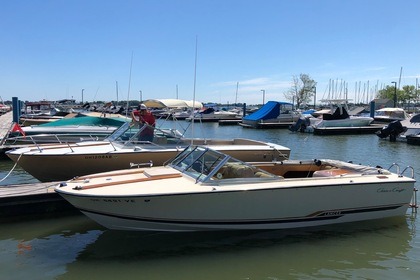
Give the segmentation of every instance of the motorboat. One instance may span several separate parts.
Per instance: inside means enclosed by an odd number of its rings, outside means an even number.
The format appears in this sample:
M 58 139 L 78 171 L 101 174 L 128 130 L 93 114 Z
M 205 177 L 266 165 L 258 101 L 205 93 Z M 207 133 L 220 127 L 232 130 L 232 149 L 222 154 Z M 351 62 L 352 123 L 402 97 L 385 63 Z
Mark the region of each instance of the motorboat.
M 268 102 L 261 107 L 261 108 L 253 113 L 242 118 L 241 126 L 251 128 L 261 128 L 272 127 L 287 128 L 299 119 L 300 116 L 297 112 L 293 111 L 293 104 L 286 102 L 268 101 Z
M 52 102 L 45 100 L 34 102 L 25 102 L 24 113 L 19 118 L 20 126 L 24 126 L 37 125 L 52 122 L 59 120 L 66 116 L 69 113 L 62 111 L 54 106 Z
M 124 123 L 131 122 L 131 118 L 122 117 L 112 117 L 88 116 L 81 114 L 70 114 L 71 116 L 52 122 L 41 124 L 21 127 L 19 131 L 11 131 L 4 140 L 3 139 L 0 143 L 9 149 L 19 146 L 36 144 L 69 143 L 74 143 L 84 141 L 94 141 L 103 140 L 110 135 Z
M 374 119 L 370 117 L 366 116 L 353 116 L 349 115 L 345 107 L 340 106 L 335 109 L 334 113 L 323 113 L 320 117 L 316 118 L 310 118 L 310 125 L 315 128 L 334 127 L 359 127 L 368 126 L 372 123 Z
M 210 108 L 204 108 L 204 109 L 197 112 L 195 112 L 185 119 L 186 121 L 193 122 L 191 121 L 198 122 L 217 122 L 223 120 L 241 120 L 240 116 L 237 112 L 222 110 L 217 110 L 212 107 L 208 107 Z
M 400 108 L 396 108 L 386 107 L 387 108 L 382 108 L 375 111 L 374 120 L 376 122 L 389 123 L 395 121 L 402 121 L 409 118 L 409 116 L 404 109 Z
M 308 132 L 312 132 L 317 129 L 332 128 L 349 128 L 366 127 L 370 125 L 374 121 L 373 117 L 357 115 L 353 115 L 353 113 L 349 113 L 347 102 L 347 99 L 329 99 L 321 101 L 330 103 L 330 109 L 324 109 L 313 112 L 310 114 L 302 114 L 298 121 L 288 128 L 292 131 Z M 356 113 L 361 110 L 356 110 L 355 109 Z
M 189 146 L 165 166 L 129 169 L 82 176 L 57 185 L 54 190 L 90 218 L 109 229 L 141 231 L 197 231 L 220 230 L 264 230 L 309 227 L 386 218 L 405 215 L 413 196 L 415 182 L 413 169 L 409 166 L 400 173 L 398 166 L 396 173 L 380 167 L 371 167 L 334 160 L 325 159 L 302 161 L 292 160 L 258 163 L 246 163 L 221 152 L 200 146 Z M 411 169 L 411 177 L 402 174 Z
M 142 102 L 144 104 L 149 108 L 153 108 L 155 109 L 151 112 L 158 118 L 180 120 L 184 120 L 188 117 L 190 117 L 192 113 L 196 110 L 202 109 L 204 105 L 200 102 L 195 100 L 167 99 L 149 99 Z M 156 111 L 160 111 L 159 113 L 155 113 Z
M 151 162 L 155 165 L 162 165 L 181 151 L 190 144 L 203 145 L 213 148 L 245 161 L 270 161 L 287 159 L 290 155 L 290 149 L 277 144 L 249 139 L 236 138 L 232 139 L 219 139 L 185 138 L 177 129 L 170 129 L 156 128 L 153 141 L 139 141 L 139 135 L 145 127 L 139 128 L 125 123 L 109 137 L 102 141 L 86 141 L 75 143 L 54 144 L 46 145 L 38 144 L 7 151 L 5 154 L 31 175 L 42 182 L 67 180 L 77 176 L 100 172 L 129 168 L 131 164 L 143 164 Z
M 388 138 L 392 141 L 401 141 L 406 142 L 409 144 L 418 145 L 420 144 L 419 140 L 420 134 L 420 114 L 416 114 L 411 117 L 407 119 L 401 120 L 396 120 L 384 126 L 381 130 L 377 132 L 378 137 L 385 139 Z

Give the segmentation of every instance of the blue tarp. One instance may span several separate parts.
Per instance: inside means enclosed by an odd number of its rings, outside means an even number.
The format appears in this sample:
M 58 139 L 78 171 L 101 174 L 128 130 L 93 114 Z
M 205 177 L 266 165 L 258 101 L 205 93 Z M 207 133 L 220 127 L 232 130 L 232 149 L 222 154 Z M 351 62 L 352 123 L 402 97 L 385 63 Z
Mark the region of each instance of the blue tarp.
M 283 105 L 287 104 L 288 105 L 292 105 L 291 103 L 283 102 L 272 101 L 268 101 L 265 105 L 255 112 L 243 118 L 244 120 L 255 121 L 262 120 L 273 119 L 278 117 L 280 113 L 280 106 Z

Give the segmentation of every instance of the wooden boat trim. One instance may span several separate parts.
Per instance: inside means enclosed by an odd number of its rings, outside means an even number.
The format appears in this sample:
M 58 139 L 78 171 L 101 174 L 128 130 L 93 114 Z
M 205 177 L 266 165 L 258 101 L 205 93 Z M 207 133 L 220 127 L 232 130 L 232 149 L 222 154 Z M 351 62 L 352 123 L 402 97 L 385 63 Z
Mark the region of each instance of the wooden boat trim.
M 178 173 L 174 173 L 176 174 L 167 174 L 157 175 L 149 177 L 140 178 L 134 179 L 124 180 L 117 182 L 113 181 L 104 183 L 87 186 L 77 186 L 73 189 L 79 190 L 83 190 L 97 188 L 117 185 L 134 183 L 148 181 L 158 180 L 175 178 L 182 177 L 182 175 Z
M 115 176 L 130 175 L 138 173 L 144 173 L 144 169 L 134 169 L 130 170 L 121 170 L 120 172 L 116 173 L 114 172 L 110 173 L 108 172 L 104 173 L 100 173 L 96 175 L 89 175 L 78 177 L 77 176 L 76 180 L 71 180 L 74 182 L 80 180 L 84 180 L 89 179 L 106 177 L 111 176 Z

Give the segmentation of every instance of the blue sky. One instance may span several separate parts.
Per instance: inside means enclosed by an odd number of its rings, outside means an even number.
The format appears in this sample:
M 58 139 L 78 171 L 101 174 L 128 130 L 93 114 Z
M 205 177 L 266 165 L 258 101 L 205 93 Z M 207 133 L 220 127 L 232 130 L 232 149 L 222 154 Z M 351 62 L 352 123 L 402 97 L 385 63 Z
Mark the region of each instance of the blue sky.
M 348 83 L 349 97 L 356 101 L 373 94 L 375 90 L 399 80 L 402 67 L 401 85 L 415 85 L 420 75 L 420 1 L 416 0 L 299 0 L 118 0 L 17 0 L 11 1 L 1 0 L 0 16 L 0 96 L 6 101 L 15 96 L 24 101 L 55 100 L 66 98 L 82 99 L 82 88 L 84 101 L 116 100 L 118 82 L 118 100 L 139 99 L 141 90 L 143 99 L 176 98 L 192 100 L 194 95 L 198 101 L 227 103 L 242 102 L 249 104 L 262 103 L 262 89 L 265 89 L 265 100 L 285 101 L 284 95 L 290 88 L 293 77 L 305 73 L 317 82 L 317 99 L 328 98 L 330 80 L 334 81 L 337 92 L 343 83 Z M 195 91 L 194 86 L 195 64 L 196 68 Z

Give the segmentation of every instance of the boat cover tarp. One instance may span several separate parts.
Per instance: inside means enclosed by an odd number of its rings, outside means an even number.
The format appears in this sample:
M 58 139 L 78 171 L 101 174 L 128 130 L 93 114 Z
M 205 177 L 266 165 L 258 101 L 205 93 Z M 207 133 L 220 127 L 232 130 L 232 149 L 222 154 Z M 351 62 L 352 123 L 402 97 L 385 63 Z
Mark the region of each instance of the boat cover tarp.
M 121 118 L 117 119 L 117 118 L 91 117 L 92 116 L 81 116 L 79 117 L 75 117 L 66 119 L 62 119 L 55 121 L 38 125 L 37 126 L 42 127 L 46 127 L 69 126 L 74 126 L 78 125 L 89 126 L 107 126 L 120 127 L 122 124 L 126 122 L 125 119 Z
M 280 112 L 280 106 L 285 104 L 289 105 L 293 105 L 291 103 L 283 102 L 272 101 L 268 101 L 265 105 L 255 112 L 245 117 L 244 116 L 244 120 L 255 121 L 262 120 L 273 119 L 278 117 Z
M 410 120 L 410 123 L 420 123 L 420 114 L 418 114 L 414 115 Z

